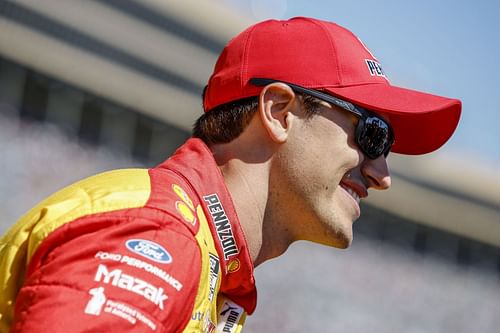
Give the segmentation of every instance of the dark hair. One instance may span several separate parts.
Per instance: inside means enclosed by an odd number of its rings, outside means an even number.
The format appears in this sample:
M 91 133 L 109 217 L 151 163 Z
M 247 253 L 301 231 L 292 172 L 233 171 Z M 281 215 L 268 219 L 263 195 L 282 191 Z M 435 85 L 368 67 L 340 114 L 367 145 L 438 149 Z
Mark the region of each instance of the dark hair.
M 230 102 L 216 107 L 205 113 L 197 119 L 193 127 L 192 136 L 201 139 L 207 144 L 227 143 L 237 138 L 242 133 L 256 113 L 259 102 L 259 96 L 254 96 Z M 310 117 L 318 112 L 321 101 L 311 96 L 299 93 L 296 93 L 302 101 L 306 111 L 307 116 Z M 204 98 L 206 88 L 203 90 L 202 101 Z

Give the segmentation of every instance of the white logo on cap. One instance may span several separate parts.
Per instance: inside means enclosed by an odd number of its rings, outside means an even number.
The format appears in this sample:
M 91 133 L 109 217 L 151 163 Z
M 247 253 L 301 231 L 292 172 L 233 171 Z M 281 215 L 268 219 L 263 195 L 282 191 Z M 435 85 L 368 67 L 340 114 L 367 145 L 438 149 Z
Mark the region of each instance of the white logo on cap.
M 365 59 L 365 61 L 367 65 L 371 76 L 378 76 L 386 78 L 385 74 L 381 66 L 377 61 L 369 59 Z

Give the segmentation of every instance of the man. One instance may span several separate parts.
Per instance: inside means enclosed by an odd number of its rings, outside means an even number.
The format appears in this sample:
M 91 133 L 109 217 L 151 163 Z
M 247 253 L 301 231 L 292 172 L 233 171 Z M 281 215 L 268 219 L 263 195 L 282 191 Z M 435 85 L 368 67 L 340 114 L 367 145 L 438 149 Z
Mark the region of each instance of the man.
M 340 248 L 347 248 L 352 240 L 352 222 L 360 216 L 359 201 L 368 195 L 368 188 L 382 190 L 390 187 L 390 177 L 386 159 L 387 153 L 422 154 L 436 150 L 448 140 L 457 126 L 461 109 L 460 101 L 391 86 L 377 60 L 355 35 L 336 24 L 308 18 L 296 18 L 286 21 L 268 21 L 252 26 L 229 42 L 219 58 L 204 93 L 204 114 L 196 123 L 192 138 L 164 163 L 150 170 L 116 170 L 81 181 L 53 195 L 26 214 L 4 237 L 0 244 L 1 332 L 90 332 L 239 332 L 247 313 L 251 314 L 257 305 L 253 268 L 266 260 L 281 255 L 293 241 L 304 239 Z

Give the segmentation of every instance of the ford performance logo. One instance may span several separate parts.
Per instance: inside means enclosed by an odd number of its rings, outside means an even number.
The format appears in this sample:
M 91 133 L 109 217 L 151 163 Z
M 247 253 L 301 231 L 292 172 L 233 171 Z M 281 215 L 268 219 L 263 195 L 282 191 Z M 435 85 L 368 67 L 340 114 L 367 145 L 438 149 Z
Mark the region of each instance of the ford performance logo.
M 126 246 L 129 250 L 133 252 L 156 262 L 163 263 L 167 264 L 172 262 L 172 258 L 170 254 L 160 245 L 154 242 L 146 240 L 140 239 L 131 239 L 126 241 Z

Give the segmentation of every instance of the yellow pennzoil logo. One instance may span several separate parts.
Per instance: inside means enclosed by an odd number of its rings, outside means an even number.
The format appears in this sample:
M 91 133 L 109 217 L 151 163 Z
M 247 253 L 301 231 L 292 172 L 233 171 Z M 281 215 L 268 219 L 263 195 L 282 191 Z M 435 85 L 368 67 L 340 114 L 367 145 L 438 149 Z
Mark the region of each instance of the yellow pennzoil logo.
M 196 223 L 195 210 L 193 202 L 187 194 L 180 186 L 176 184 L 172 184 L 172 189 L 174 192 L 182 201 L 176 201 L 175 205 L 176 209 L 185 221 L 193 225 L 197 224 Z
M 193 211 L 183 202 L 181 201 L 176 201 L 175 205 L 176 209 L 185 221 L 193 225 L 195 225 L 196 221 L 196 218 Z
M 176 184 L 172 184 L 172 188 L 173 190 L 182 201 L 194 212 L 195 209 L 192 201 L 188 195 L 186 193 L 180 186 Z

